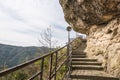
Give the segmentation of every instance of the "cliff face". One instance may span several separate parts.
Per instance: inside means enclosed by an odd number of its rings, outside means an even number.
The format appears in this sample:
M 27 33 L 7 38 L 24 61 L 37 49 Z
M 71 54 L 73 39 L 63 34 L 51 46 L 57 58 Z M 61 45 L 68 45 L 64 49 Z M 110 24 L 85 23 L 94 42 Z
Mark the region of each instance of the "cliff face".
M 63 9 L 65 16 L 66 21 L 72 26 L 74 30 L 78 32 L 87 34 L 88 36 L 87 43 L 87 47 L 85 51 L 86 51 L 89 57 L 94 57 L 99 59 L 99 61 L 103 62 L 103 66 L 104 66 L 106 71 L 111 74 L 116 75 L 114 76 L 120 77 L 120 0 L 60 0 L 60 3 Z
M 91 57 L 98 58 L 100 62 L 103 62 L 103 66 L 104 66 L 106 71 L 111 74 L 116 76 L 120 78 L 120 21 L 119 21 L 116 19 L 110 22 L 110 23 L 103 27 L 101 27 L 94 25 L 96 26 L 91 26 L 88 38 L 86 52 L 87 52 L 89 57 Z
M 64 12 L 66 21 L 72 26 L 73 26 L 74 30 L 78 32 L 85 33 L 87 33 L 88 32 L 91 25 L 96 25 L 105 24 L 107 23 L 114 18 L 120 14 L 120 0 L 60 0 L 60 5 L 61 3 Z

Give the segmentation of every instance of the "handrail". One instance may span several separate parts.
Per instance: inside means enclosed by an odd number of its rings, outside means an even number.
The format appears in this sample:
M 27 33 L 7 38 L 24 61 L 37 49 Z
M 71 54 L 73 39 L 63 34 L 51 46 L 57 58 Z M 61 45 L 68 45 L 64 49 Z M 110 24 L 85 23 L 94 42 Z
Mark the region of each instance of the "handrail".
M 41 71 L 38 72 L 28 79 L 28 80 L 32 80 L 38 76 L 40 73 L 41 75 Z
M 57 56 L 58 52 L 65 48 L 65 47 L 69 48 L 67 47 L 74 41 L 71 41 L 71 42 L 60 48 L 54 51 L 41 56 L 42 57 L 40 57 L 30 60 L 18 65 L 11 68 L 5 69 L 7 70 L 0 71 L 0 77 L 2 77 L 16 71 L 25 67 L 37 61 L 42 60 L 41 69 L 42 70 L 43 70 L 44 65 L 43 67 L 44 63 L 44 58 L 48 57 L 49 55 L 51 57 L 50 66 L 50 73 L 49 78 L 51 78 L 52 74 L 51 72 L 52 72 L 51 68 L 52 70 L 51 66 L 52 68 L 52 57 L 54 53 L 55 55 L 55 65 L 54 70 L 55 68 L 54 73 L 54 80 L 56 80 L 56 74 L 58 70 L 57 65 L 59 64 L 57 62 L 66 54 L 63 54 L 59 59 Z M 27 80 L 31 80 L 37 76 L 40 75 L 40 80 L 42 80 L 43 72 L 43 71 L 40 71 L 38 72 L 30 78 Z M 63 64 L 58 66 L 61 66 L 67 61 L 67 58 L 64 62 L 64 63 L 61 63 Z M 50 80 L 52 79 L 48 79 Z

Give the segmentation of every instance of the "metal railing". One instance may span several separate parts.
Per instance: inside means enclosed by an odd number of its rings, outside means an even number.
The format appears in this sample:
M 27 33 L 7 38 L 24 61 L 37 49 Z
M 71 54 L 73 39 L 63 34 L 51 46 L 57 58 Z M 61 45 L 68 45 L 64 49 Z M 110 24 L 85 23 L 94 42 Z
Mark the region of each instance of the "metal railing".
M 61 48 L 54 51 L 50 53 L 43 55 L 42 56 L 28 61 L 23 63 L 11 68 L 5 69 L 7 70 L 0 71 L 0 77 L 3 77 L 9 74 L 22 69 L 23 68 L 34 63 L 38 61 L 41 61 L 40 68 L 41 69 L 37 71 L 39 72 L 37 72 L 27 79 L 28 80 L 33 80 L 37 77 L 39 76 L 39 80 L 46 80 L 46 79 L 43 78 L 44 70 L 45 58 L 49 57 L 50 58 L 49 61 L 50 59 L 49 63 L 50 65 L 48 66 L 49 70 L 48 72 L 49 74 L 47 80 L 52 80 L 57 80 L 57 76 L 56 76 L 60 69 L 63 65 L 66 65 L 67 68 L 65 72 L 64 71 L 64 76 L 60 79 L 63 80 L 66 76 L 66 79 L 64 80 L 67 80 L 68 77 L 69 79 L 70 71 L 71 62 L 70 57 L 71 57 L 70 50 L 70 44 L 73 42 L 71 42 Z M 60 56 L 57 55 L 59 55 L 61 50 L 65 49 L 65 48 L 67 49 L 65 53 Z M 63 59 L 62 61 L 63 57 L 65 57 L 64 61 Z M 68 72 L 68 76 L 67 74 Z M 62 63 L 59 63 L 60 62 Z

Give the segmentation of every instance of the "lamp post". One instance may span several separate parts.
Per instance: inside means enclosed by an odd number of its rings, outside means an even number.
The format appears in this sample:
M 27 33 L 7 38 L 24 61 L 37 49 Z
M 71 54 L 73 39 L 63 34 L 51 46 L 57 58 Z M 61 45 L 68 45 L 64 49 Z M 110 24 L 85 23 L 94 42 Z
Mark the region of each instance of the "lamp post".
M 69 25 L 66 29 L 68 32 L 68 40 L 67 53 L 67 57 L 69 55 L 69 51 L 70 45 L 69 46 L 70 40 L 70 32 L 72 29 Z
M 68 68 L 68 73 L 67 80 L 69 79 L 70 75 L 71 71 L 70 73 L 71 69 L 71 62 L 70 57 L 71 59 L 70 50 L 70 43 L 69 45 L 70 41 L 70 32 L 72 29 L 69 25 L 66 29 L 68 32 L 68 39 L 67 52 L 67 58 L 69 55 L 69 58 L 66 65 Z
M 72 29 L 69 25 L 66 29 L 68 32 L 68 44 L 70 41 L 70 32 Z

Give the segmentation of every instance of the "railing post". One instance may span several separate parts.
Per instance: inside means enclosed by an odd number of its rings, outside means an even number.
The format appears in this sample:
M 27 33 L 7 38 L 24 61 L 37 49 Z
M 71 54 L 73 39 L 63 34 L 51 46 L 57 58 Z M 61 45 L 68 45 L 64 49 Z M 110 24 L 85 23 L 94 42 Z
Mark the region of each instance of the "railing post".
M 56 73 L 57 65 L 57 58 L 58 52 L 56 52 L 55 55 L 55 73 L 54 80 L 56 80 L 56 76 L 57 72 Z
M 42 58 L 41 61 L 41 69 L 40 80 L 43 80 L 43 74 L 44 68 L 43 70 L 44 64 L 44 58 Z
M 52 62 L 53 54 L 51 54 L 50 57 L 50 65 L 49 76 L 49 80 L 51 80 L 51 76 L 52 68 Z

